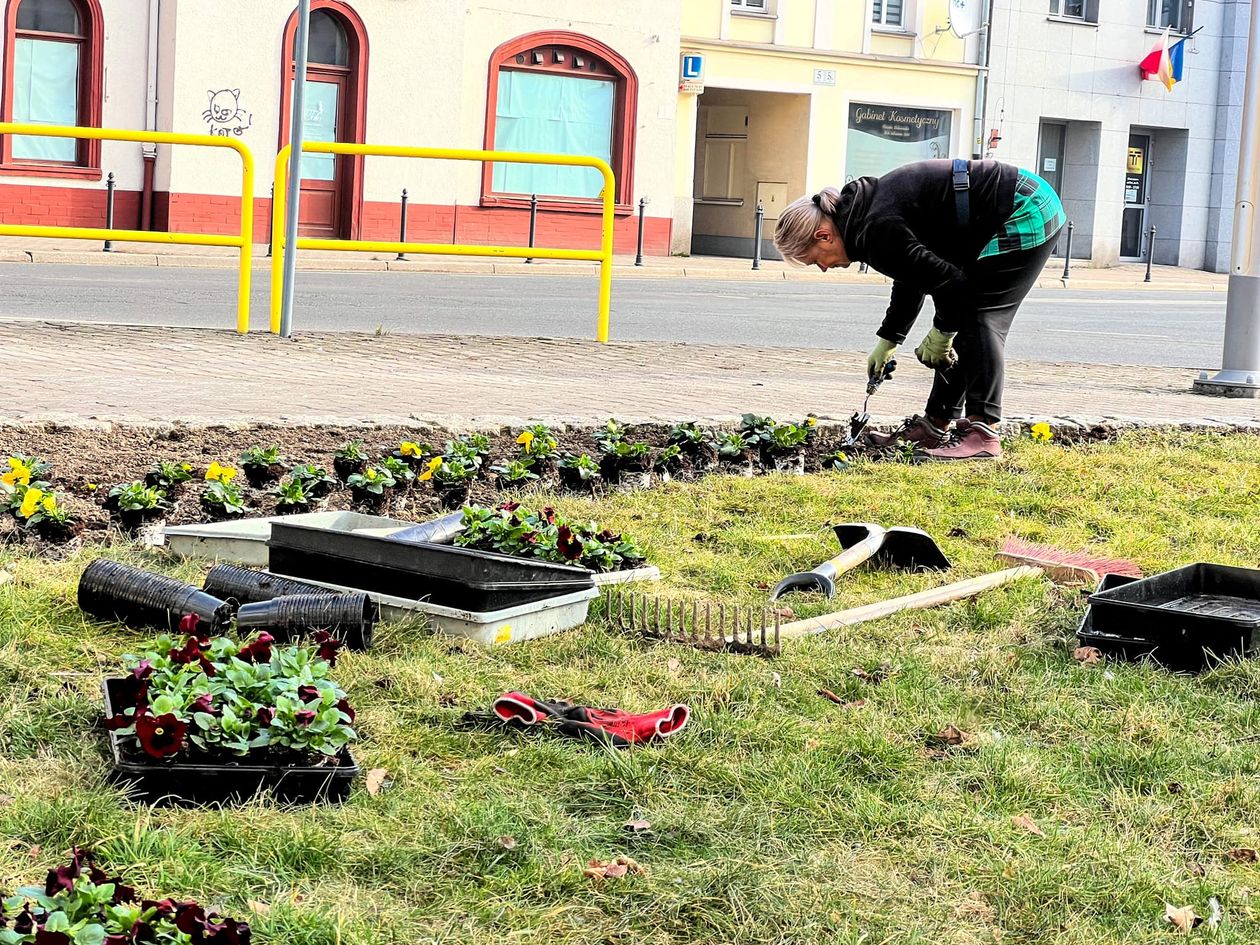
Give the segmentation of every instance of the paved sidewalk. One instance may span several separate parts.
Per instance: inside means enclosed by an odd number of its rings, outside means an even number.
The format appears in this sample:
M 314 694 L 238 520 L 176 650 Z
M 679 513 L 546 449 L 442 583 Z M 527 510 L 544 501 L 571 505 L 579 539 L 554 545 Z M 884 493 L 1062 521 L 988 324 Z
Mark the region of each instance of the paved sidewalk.
M 209 247 L 118 243 L 110 254 L 102 252 L 98 242 L 0 237 L 0 262 L 203 268 L 236 268 L 238 255 L 236 250 Z M 645 257 L 643 267 L 634 266 L 634 256 L 616 256 L 614 263 L 615 278 L 672 277 L 748 281 L 816 280 L 828 283 L 886 284 L 890 281 L 876 273 L 861 274 L 856 266 L 826 273 L 792 266 L 780 261 L 762 261 L 760 270 L 752 271 L 750 260 L 721 257 Z M 448 256 L 411 257 L 399 262 L 394 254 L 304 251 L 299 255 L 298 268 L 312 270 L 357 271 L 426 271 L 441 272 L 596 275 L 598 264 L 572 261 L 539 261 L 529 265 L 522 261 Z M 1228 275 L 1167 266 L 1153 267 L 1151 283 L 1144 283 L 1145 266 L 1128 264 L 1107 268 L 1090 268 L 1086 261 L 1074 261 L 1066 284 L 1062 280 L 1063 260 L 1051 260 L 1037 284 L 1040 289 L 1066 286 L 1083 289 L 1226 291 Z M 255 271 L 271 267 L 264 245 L 256 247 L 253 265 Z
M 791 418 L 813 411 L 824 419 L 845 420 L 860 404 L 864 388 L 865 353 L 650 343 L 598 343 L 580 340 L 304 333 L 291 341 L 258 332 L 242 337 L 228 331 L 113 326 L 46 322 L 0 322 L 0 377 L 5 378 L 0 424 L 52 421 L 75 425 L 103 422 L 219 424 L 270 421 L 341 424 L 427 424 L 463 428 L 543 420 L 555 423 L 596 424 L 614 415 L 624 421 L 729 421 L 748 411 Z M 1007 419 L 1207 426 L 1222 424 L 1260 430 L 1260 401 L 1213 399 L 1189 393 L 1194 371 L 1016 361 L 1008 366 Z M 929 383 L 929 372 L 909 363 L 871 402 L 878 419 L 889 422 L 921 408 Z

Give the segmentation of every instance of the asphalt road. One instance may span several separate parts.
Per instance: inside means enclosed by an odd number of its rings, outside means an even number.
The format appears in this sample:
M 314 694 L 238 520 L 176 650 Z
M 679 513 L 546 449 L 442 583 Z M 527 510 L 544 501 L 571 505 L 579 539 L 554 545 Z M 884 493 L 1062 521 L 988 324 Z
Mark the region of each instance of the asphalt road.
M 408 272 L 298 272 L 294 330 L 479 334 L 555 337 L 594 337 L 596 312 L 596 278 L 572 275 L 482 275 Z M 866 350 L 887 304 L 888 287 L 807 282 L 738 282 L 683 278 L 615 280 L 610 333 L 615 341 L 645 340 Z M 1007 347 L 1010 357 L 1054 361 L 1213 368 L 1220 364 L 1225 308 L 1225 293 L 1110 289 L 1055 289 L 1033 290 L 1018 316 Z M 235 324 L 235 270 L 0 263 L 0 317 L 228 328 Z M 264 330 L 267 322 L 266 275 L 256 270 L 252 301 L 253 327 Z M 912 340 L 931 324 L 926 310 Z

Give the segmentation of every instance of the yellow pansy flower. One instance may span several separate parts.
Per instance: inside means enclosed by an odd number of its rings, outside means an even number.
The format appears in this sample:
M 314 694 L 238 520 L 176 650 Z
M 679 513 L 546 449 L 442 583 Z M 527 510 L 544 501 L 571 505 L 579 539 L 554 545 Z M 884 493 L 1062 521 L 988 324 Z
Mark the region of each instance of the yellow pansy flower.
M 417 476 L 417 481 L 426 481 L 431 479 L 434 473 L 443 461 L 441 457 L 433 457 L 426 466 L 425 471 Z
M 7 486 L 14 487 L 18 485 L 29 485 L 31 476 L 31 469 L 20 460 L 14 457 L 8 458 L 9 471 L 0 476 L 0 482 Z
M 531 431 L 525 430 L 517 437 L 515 442 L 523 446 L 526 453 L 530 453 L 535 436 Z
M 809 415 L 806 419 L 805 423 L 807 427 L 814 428 L 817 424 L 817 419 L 814 415 Z
M 51 514 L 56 512 L 57 508 L 57 502 L 54 495 L 49 494 L 44 497 L 41 503 L 43 510 L 47 513 Z
M 207 471 L 205 477 L 205 481 L 217 481 L 225 484 L 231 481 L 237 474 L 237 470 L 230 466 L 221 465 L 217 461 L 213 461 Z
M 1049 442 L 1053 437 L 1052 430 L 1048 422 L 1040 422 L 1030 427 L 1030 435 L 1033 440 L 1039 442 Z
M 22 503 L 19 508 L 19 516 L 28 519 L 36 513 L 39 507 L 41 501 L 45 495 L 43 491 L 37 488 L 30 488 L 24 494 Z
M 422 453 L 421 449 L 417 443 L 410 441 L 404 441 L 400 444 L 399 453 L 405 457 L 420 457 Z

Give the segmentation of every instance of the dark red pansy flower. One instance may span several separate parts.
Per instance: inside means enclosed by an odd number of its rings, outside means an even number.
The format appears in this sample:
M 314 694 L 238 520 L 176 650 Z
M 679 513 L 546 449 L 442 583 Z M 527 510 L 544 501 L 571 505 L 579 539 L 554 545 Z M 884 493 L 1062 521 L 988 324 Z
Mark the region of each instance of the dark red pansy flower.
M 256 712 L 255 719 L 261 725 L 270 725 L 275 716 L 275 709 L 267 706 L 260 706 Z
M 34 941 L 35 945 L 72 945 L 72 939 L 65 932 L 51 932 L 44 929 L 41 929 L 36 932 Z
M 135 889 L 125 884 L 121 877 L 110 877 L 93 863 L 90 865 L 89 874 L 92 883 L 97 886 L 111 884 L 115 885 L 115 891 L 112 900 L 113 904 L 137 901 Z
M 189 711 L 194 713 L 201 712 L 211 714 L 215 714 L 213 702 L 213 697 L 207 693 L 199 696 L 189 707 Z
M 34 917 L 30 910 L 30 905 L 26 904 L 23 909 L 15 918 L 13 926 L 13 931 L 20 935 L 30 935 L 34 929 Z
M 521 536 L 521 540 L 527 544 L 536 544 L 539 539 L 537 532 L 532 531 L 525 533 Z
M 251 933 L 248 923 L 236 921 L 230 918 L 223 918 L 215 915 L 211 917 L 215 920 L 206 924 L 204 942 L 208 945 L 250 945 Z
M 621 536 L 618 534 L 611 531 L 611 529 L 605 529 L 596 535 L 597 540 L 602 543 L 609 544 L 615 543 L 619 541 Z
M 300 710 L 295 713 L 295 719 L 297 723 L 304 726 L 309 725 L 316 719 L 316 713 L 311 710 Z
M 173 648 L 168 655 L 173 662 L 179 664 L 190 664 L 198 661 L 201 657 L 201 645 L 197 637 L 191 635 L 186 638 L 185 646 L 178 648 Z
M 355 721 L 356 713 L 349 703 L 347 699 L 344 698 L 339 700 L 336 706 L 338 710 L 347 715 L 351 724 Z
M 203 908 L 195 902 L 179 903 L 175 908 L 175 924 L 178 930 L 190 936 L 196 941 L 201 941 L 205 920 L 205 913 Z
M 133 940 L 128 934 L 109 934 L 104 938 L 103 945 L 132 945 Z M 137 922 L 137 926 L 133 927 L 133 932 L 143 924 Z
M 506 501 L 497 506 L 498 510 L 509 512 L 514 512 L 520 507 L 520 503 L 516 502 Z
M 556 513 L 554 508 L 549 506 L 545 506 L 540 513 L 544 521 L 545 521 L 549 524 L 555 524 Z
M 152 757 L 163 758 L 176 754 L 182 749 L 188 726 L 170 713 L 160 716 L 143 715 L 136 718 L 136 734 L 144 751 Z
M 326 661 L 331 666 L 335 666 L 337 651 L 343 646 L 342 641 L 335 638 L 326 630 L 318 630 L 313 635 L 313 639 L 318 645 L 317 656 Z
M 582 542 L 575 537 L 569 526 L 565 525 L 558 528 L 557 539 L 557 548 L 566 560 L 575 560 L 581 557 L 583 550 Z
M 272 654 L 271 648 L 275 638 L 270 633 L 262 632 L 251 643 L 241 648 L 237 655 L 239 659 L 246 662 L 261 663 L 270 662 Z
M 199 632 L 199 627 L 202 622 L 200 616 L 195 614 L 188 614 L 181 618 L 179 625 L 180 632 L 184 634 L 196 636 L 202 646 L 207 646 L 210 642 L 210 634 L 203 632 Z
M 318 700 L 322 697 L 317 687 L 310 685 L 303 685 L 298 687 L 297 694 L 299 699 L 304 703 Z
M 105 728 L 109 731 L 115 731 L 129 726 L 135 722 L 135 717 L 129 717 L 121 713 L 105 719 Z
M 132 674 L 136 680 L 143 680 L 148 678 L 155 671 L 151 661 L 146 659 L 137 664 L 132 670 Z
M 82 864 L 85 859 L 90 859 L 90 855 L 86 855 L 76 847 L 71 849 L 71 856 L 69 864 L 49 871 L 47 875 L 45 895 L 52 896 L 61 891 L 70 892 L 74 887 L 74 881 L 82 875 Z
M 143 912 L 153 911 L 151 918 L 166 918 L 172 915 L 175 909 L 175 903 L 168 898 L 159 901 L 143 900 L 141 904 Z

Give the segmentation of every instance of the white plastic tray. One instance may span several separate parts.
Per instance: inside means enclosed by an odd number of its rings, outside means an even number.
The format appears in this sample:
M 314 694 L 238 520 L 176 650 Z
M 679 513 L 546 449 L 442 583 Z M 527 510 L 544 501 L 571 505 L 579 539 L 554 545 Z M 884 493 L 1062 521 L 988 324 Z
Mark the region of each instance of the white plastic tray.
M 452 636 L 470 639 L 485 645 L 503 645 L 547 636 L 578 626 L 586 620 L 590 601 L 600 595 L 599 587 L 595 587 L 571 594 L 494 611 L 478 612 L 435 605 L 425 601 L 400 598 L 373 592 L 365 592 L 375 601 L 379 603 L 383 620 L 395 620 L 422 614 L 436 631 Z M 311 580 L 304 577 L 299 579 L 309 583 L 340 590 L 361 591 L 347 586 Z
M 360 534 L 385 535 L 413 526 L 418 523 L 347 511 L 328 511 L 281 516 L 257 517 L 231 521 L 165 527 L 162 532 L 166 545 L 175 553 L 183 557 L 201 557 L 219 561 L 264 568 L 268 565 L 268 543 L 272 523 L 279 521 Z

